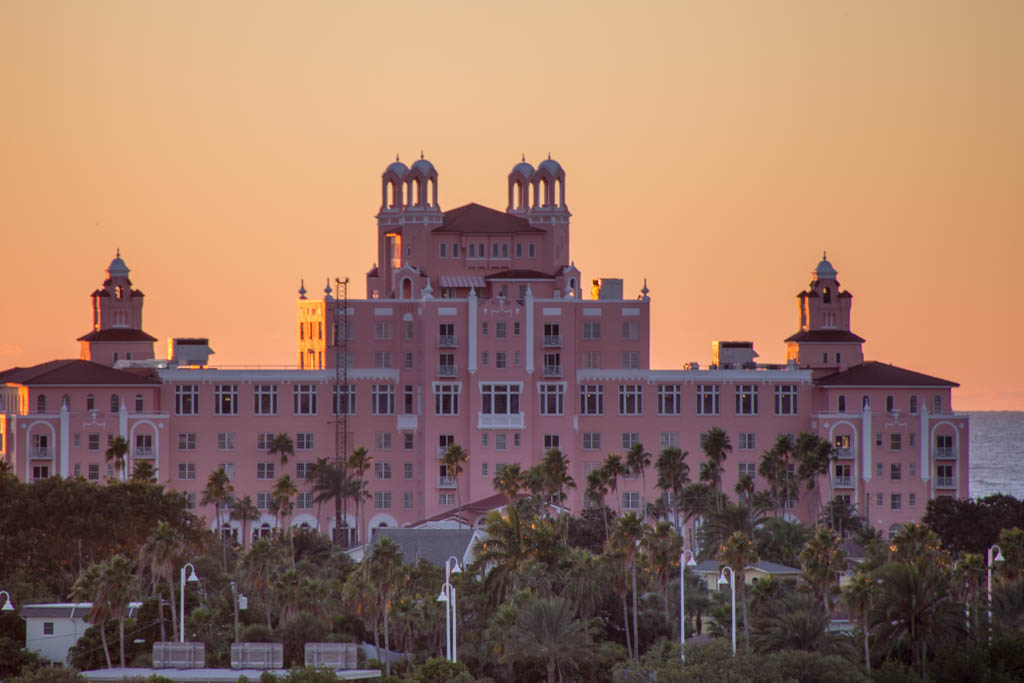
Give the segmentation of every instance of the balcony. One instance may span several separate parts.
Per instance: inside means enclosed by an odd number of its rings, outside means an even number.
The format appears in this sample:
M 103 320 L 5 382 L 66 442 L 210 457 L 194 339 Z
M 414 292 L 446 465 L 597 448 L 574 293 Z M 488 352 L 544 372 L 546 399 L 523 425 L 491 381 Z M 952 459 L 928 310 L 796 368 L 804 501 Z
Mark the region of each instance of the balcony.
M 853 481 L 852 477 L 835 477 L 833 481 L 833 486 L 837 488 L 853 488 Z
M 562 335 L 543 335 L 543 347 L 562 347 Z
M 456 365 L 438 365 L 438 376 L 446 378 L 456 376 Z
M 456 335 L 439 335 L 437 339 L 437 347 L 457 347 L 457 339 Z
M 153 448 L 150 446 L 137 446 L 134 450 L 134 457 L 139 458 L 153 458 Z
M 48 459 L 51 457 L 51 453 L 49 447 L 45 446 L 33 446 L 30 451 L 30 458 L 35 459 Z
M 478 413 L 478 429 L 524 429 L 525 425 L 524 413 L 502 414 L 490 414 Z
M 948 446 L 937 446 L 935 449 L 935 458 L 956 459 L 956 453 L 954 447 Z
M 545 365 L 543 368 L 543 377 L 549 377 L 558 378 L 562 377 L 562 365 Z
M 946 477 L 940 476 L 936 478 L 936 488 L 956 488 L 956 477 Z
M 397 415 L 397 431 L 402 432 L 416 431 L 418 424 L 418 416 L 414 414 Z
M 455 489 L 456 485 L 455 478 L 451 477 L 443 476 L 438 476 L 438 482 L 437 487 L 441 489 Z
M 834 455 L 836 458 L 845 459 L 849 459 L 854 457 L 853 449 L 849 448 L 835 448 Z

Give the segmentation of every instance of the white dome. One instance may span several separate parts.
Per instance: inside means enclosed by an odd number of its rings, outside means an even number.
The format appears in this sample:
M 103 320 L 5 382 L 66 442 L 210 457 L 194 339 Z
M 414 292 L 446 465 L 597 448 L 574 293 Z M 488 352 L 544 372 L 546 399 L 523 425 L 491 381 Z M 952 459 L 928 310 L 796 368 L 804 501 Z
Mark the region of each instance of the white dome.
M 837 272 L 832 265 L 827 259 L 827 255 L 823 252 L 823 257 L 815 269 L 815 274 L 818 279 L 835 279 Z

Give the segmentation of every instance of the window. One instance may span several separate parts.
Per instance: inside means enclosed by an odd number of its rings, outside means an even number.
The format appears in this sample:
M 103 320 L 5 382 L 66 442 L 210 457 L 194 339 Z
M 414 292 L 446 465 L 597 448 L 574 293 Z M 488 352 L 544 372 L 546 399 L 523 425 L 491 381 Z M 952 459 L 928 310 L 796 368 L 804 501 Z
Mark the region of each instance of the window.
M 513 443 L 514 447 L 518 448 L 520 445 L 520 436 L 522 436 L 518 433 L 514 433 L 513 436 Z
M 295 502 L 296 509 L 305 510 L 313 510 L 315 494 L 311 492 L 298 492 L 296 498 L 296 504 Z
M 551 376 L 560 377 L 562 373 L 559 353 L 545 353 L 543 356 L 543 371 L 545 376 Z
M 261 492 L 257 493 L 256 504 L 258 509 L 264 510 L 269 508 L 272 498 L 270 492 Z
M 387 491 L 383 492 L 374 492 L 374 508 L 380 510 L 388 510 L 392 509 L 392 493 Z
M 43 635 L 54 635 L 54 622 L 43 622 Z
M 235 432 L 219 432 L 217 439 L 217 446 L 218 450 L 233 450 L 235 447 Z
M 556 434 L 545 434 L 543 438 L 544 444 L 544 449 L 545 453 L 549 450 L 553 448 L 560 448 L 560 436 Z
M 97 433 L 89 433 L 88 436 L 88 450 L 94 451 L 98 451 L 100 447 L 100 435 Z
M 257 464 L 257 480 L 273 480 L 275 477 L 275 463 L 271 462 L 262 462 Z
M 912 432 L 908 434 L 908 446 L 912 448 L 915 447 L 916 441 L 916 433 Z
M 916 496 L 913 492 L 908 495 L 908 503 L 909 507 L 915 507 L 916 505 Z
M 635 340 L 639 338 L 639 323 L 632 321 L 622 322 L 621 331 L 622 329 L 622 339 L 627 340 Z
M 875 503 L 877 507 L 882 507 L 883 503 L 883 494 L 881 493 L 876 493 L 875 498 Z
M 521 351 L 513 351 L 513 366 L 518 367 L 521 365 Z
M 389 351 L 374 351 L 374 368 L 392 368 L 392 353 Z
M 489 446 L 489 434 L 486 432 L 481 432 L 481 446 L 485 448 Z
M 88 394 L 86 400 L 86 408 L 89 412 L 95 410 L 95 398 L 93 394 Z
M 719 415 L 719 387 L 716 385 L 697 385 L 697 415 Z
M 356 412 L 356 387 L 350 384 L 348 385 L 336 385 L 333 389 L 333 403 L 332 408 L 335 415 L 339 414 L 354 415 Z
M 901 479 L 901 465 L 897 463 L 892 463 L 890 466 L 890 479 L 895 481 Z
M 481 384 L 481 412 L 485 414 L 506 415 L 518 414 L 520 410 L 519 401 L 521 388 L 519 384 Z
M 414 506 L 414 498 L 412 492 L 403 492 L 403 505 L 404 509 L 412 509 Z
M 219 469 L 223 469 L 226 475 L 231 482 L 235 479 L 236 471 L 235 463 L 227 463 L 218 463 L 217 468 Z
M 278 389 L 277 385 L 269 384 L 256 384 L 254 387 L 254 414 L 259 415 L 276 415 L 278 411 Z
M 528 244 L 528 258 L 535 258 L 536 254 L 536 244 L 532 242 Z
M 587 369 L 601 369 L 601 356 L 599 351 L 585 351 L 583 354 L 583 367 Z
M 414 450 L 414 433 L 408 432 L 403 434 L 403 450 Z
M 499 254 L 499 245 L 495 243 L 496 244 L 492 244 L 492 258 L 498 258 Z
M 738 477 L 748 476 L 752 479 L 756 479 L 757 474 L 756 471 L 756 463 L 742 462 L 738 464 Z
M 933 413 L 938 414 L 942 412 L 942 400 L 941 396 L 936 395 L 933 400 Z
M 523 247 L 522 243 L 519 243 L 515 244 L 515 254 L 516 258 L 522 258 L 523 254 Z
M 619 385 L 619 415 L 642 415 L 642 385 Z
M 895 410 L 895 405 L 894 396 L 890 395 L 887 395 L 886 400 L 886 411 L 891 413 Z
M 92 463 L 88 465 L 88 480 L 93 481 L 98 481 L 100 477 L 100 471 L 99 464 Z
M 639 433 L 631 432 L 622 433 L 621 438 L 621 443 L 623 450 L 628 450 L 640 442 Z
M 835 485 L 847 487 L 852 486 L 852 465 L 838 464 L 834 466 L 835 480 Z
M 520 336 L 521 332 L 521 324 L 518 320 L 513 323 L 513 336 Z M 525 286 L 520 286 L 520 293 L 521 297 L 525 297 Z
M 880 463 L 876 463 L 875 472 L 875 476 L 880 477 L 882 476 L 883 472 L 883 465 Z
M 507 323 L 503 322 L 496 322 L 495 327 L 495 337 L 501 339 L 507 338 Z
M 238 415 L 238 385 L 228 384 L 219 384 L 215 385 L 214 396 L 214 413 L 217 415 Z
M 393 329 L 392 322 L 388 321 L 379 321 L 375 323 L 375 340 L 388 340 L 392 339 L 393 333 Z
M 310 384 L 296 384 L 293 389 L 294 407 L 294 414 L 299 415 L 317 415 L 317 402 L 316 385 Z
M 677 415 L 681 414 L 681 387 L 677 384 L 658 384 L 658 415 Z
M 406 480 L 412 480 L 414 477 L 414 463 L 408 462 L 403 464 L 403 478 Z
M 256 434 L 256 446 L 258 450 L 263 451 L 269 450 L 274 440 L 275 436 L 274 432 L 262 432 Z
M 435 398 L 435 415 L 459 415 L 459 396 L 461 389 L 461 384 L 434 384 Z
M 175 388 L 175 411 L 177 415 L 198 415 L 199 407 L 199 385 L 189 384 L 187 385 L 177 385 Z
M 797 385 L 786 384 L 788 385 L 777 385 L 774 387 L 775 401 L 775 415 L 797 415 Z
M 564 411 L 564 401 L 565 383 L 551 383 L 549 384 L 538 384 L 538 388 L 540 397 L 540 415 L 562 415 Z
M 832 328 L 836 327 L 836 316 L 835 312 L 825 312 L 824 315 L 823 327 L 828 328 Z M 828 303 L 830 296 L 826 288 L 824 303 Z
M 902 497 L 900 493 L 892 493 L 890 496 L 890 510 L 902 510 Z
M 755 450 L 755 433 L 746 433 L 740 432 L 738 435 L 738 450 Z
M 144 399 L 142 395 L 136 395 L 135 400 L 135 412 L 144 412 Z
M 33 480 L 41 479 L 45 479 L 49 477 L 49 466 L 43 465 L 36 465 L 32 467 L 32 476 Z
M 596 340 L 601 338 L 601 323 L 598 321 L 583 322 L 583 339 L 588 340 Z
M 955 486 L 954 479 L 954 466 L 947 464 L 940 464 L 936 466 L 937 478 L 936 485 L 943 488 L 950 488 Z
M 483 366 L 487 366 L 488 364 L 488 353 L 487 351 L 483 351 L 482 353 L 481 351 L 481 356 L 480 365 Z
M 413 369 L 414 365 L 414 356 L 412 352 L 405 352 L 403 364 L 405 369 Z
M 901 434 L 897 433 L 890 433 L 890 450 L 901 450 Z
M 393 385 L 381 384 L 374 384 L 371 388 L 371 411 L 373 415 L 391 415 L 395 413 L 395 389 Z
M 374 473 L 377 480 L 392 480 L 392 465 L 388 462 L 374 462 Z
M 662 450 L 671 447 L 678 447 L 679 443 L 679 436 L 678 432 L 662 432 L 660 435 L 660 446 Z
M 758 385 L 745 385 L 741 384 L 736 386 L 736 415 L 758 415 Z
M 455 505 L 456 497 L 454 493 L 439 493 L 439 505 L 446 506 Z
M 311 450 L 314 446 L 314 434 L 307 432 L 296 432 L 295 445 L 296 450 Z
M 375 445 L 378 450 L 391 450 L 392 446 L 392 434 L 389 432 L 377 432 L 375 435 Z
M 915 464 L 911 463 L 909 464 L 908 465 L 908 473 L 910 478 L 912 478 L 916 477 L 916 468 Z
M 837 399 L 837 411 L 841 413 L 846 412 L 846 399 L 845 395 L 839 395 Z
M 42 413 L 46 412 L 46 396 L 41 394 L 37 398 L 37 408 L 36 412 Z
M 414 337 L 414 326 L 412 322 L 405 321 L 407 322 L 403 322 L 403 335 L 405 340 L 412 340 Z
M 196 477 L 196 467 L 194 463 L 178 463 L 178 480 L 194 480 Z
M 912 395 L 909 400 L 909 412 L 914 415 L 918 414 L 918 398 L 916 395 Z
M 875 446 L 878 447 L 882 447 L 883 443 L 883 434 L 881 433 L 876 433 L 875 436 Z
M 481 476 L 483 477 L 487 477 L 488 475 L 488 469 L 489 471 L 488 463 L 485 462 L 481 464 Z
M 586 450 L 601 450 L 601 437 L 600 433 L 594 432 L 583 432 L 583 448 Z
M 481 321 L 481 336 L 487 336 L 489 332 L 489 323 L 485 321 Z
M 441 258 L 447 258 L 447 243 L 441 242 L 439 245 L 439 254 Z
M 315 464 L 311 462 L 305 461 L 296 463 L 296 480 L 307 480 L 312 474 Z
M 603 415 L 603 385 L 580 385 L 580 405 L 579 412 L 583 415 Z
M 120 408 L 120 402 L 119 397 L 116 393 L 111 396 L 111 413 L 115 413 L 119 412 Z M 45 405 L 45 398 L 44 400 L 44 407 Z
M 178 433 L 177 438 L 177 446 L 179 450 L 196 450 L 196 433 L 182 432 L 184 433 Z
M 622 368 L 627 369 L 636 369 L 640 367 L 640 354 L 636 351 L 621 351 Z
M 622 508 L 625 509 L 636 510 L 640 508 L 640 492 L 623 492 L 622 499 Z
M 507 367 L 507 352 L 495 352 L 495 368 L 499 369 L 503 369 Z
M 507 435 L 503 433 L 495 434 L 495 450 L 507 450 Z M 483 466 L 486 467 L 486 462 Z

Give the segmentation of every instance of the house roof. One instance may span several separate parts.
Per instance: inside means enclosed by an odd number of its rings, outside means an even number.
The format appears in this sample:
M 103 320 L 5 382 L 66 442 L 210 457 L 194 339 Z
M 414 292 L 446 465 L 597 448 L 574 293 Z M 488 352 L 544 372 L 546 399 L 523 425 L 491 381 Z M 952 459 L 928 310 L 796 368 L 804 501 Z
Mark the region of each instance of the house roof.
M 491 275 L 486 276 L 486 280 L 551 280 L 555 276 L 546 274 L 539 271 L 524 269 L 502 271 Z
M 803 331 L 796 333 L 785 339 L 786 342 L 808 342 L 831 343 L 862 343 L 866 340 L 851 332 L 842 330 L 815 330 L 813 331 Z
M 79 341 L 102 342 L 154 342 L 158 339 L 141 330 L 126 328 L 111 328 L 103 330 L 94 331 L 82 336 L 77 339 Z
M 799 575 L 800 571 L 799 569 L 768 561 L 763 560 L 759 560 L 756 564 L 747 566 L 745 570 L 754 570 L 774 576 L 780 576 Z M 694 571 L 705 574 L 719 574 L 724 563 L 714 560 L 702 560 L 697 566 L 693 568 Z
M 451 519 L 461 519 L 465 523 L 467 519 L 471 519 L 504 506 L 508 504 L 509 500 L 504 494 L 499 493 L 465 504 L 461 508 L 461 515 L 458 509 L 452 509 L 418 521 L 409 526 L 418 527 L 427 523 Z M 527 497 L 527 494 L 521 494 L 520 498 Z
M 420 529 L 404 528 L 375 528 L 369 546 L 373 547 L 381 537 L 388 537 L 398 545 L 406 563 L 415 564 L 421 558 L 441 568 L 450 557 L 464 558 L 476 532 L 473 528 L 461 529 L 440 529 L 424 528 Z
M 532 226 L 526 219 L 515 216 L 474 203 L 471 203 L 443 213 L 443 224 L 432 231 L 435 232 L 451 232 L 471 234 L 503 234 L 526 233 L 543 233 L 544 230 Z
M 24 604 L 19 611 L 19 615 L 23 618 L 87 618 L 92 606 L 92 602 L 80 602 L 78 603 L 56 603 Z M 133 615 L 141 606 L 141 602 L 134 601 L 129 603 L 129 615 Z
M 160 384 L 160 380 L 149 375 L 142 375 L 117 369 L 93 362 L 76 359 L 56 360 L 25 368 L 16 367 L 0 372 L 0 383 L 14 383 L 28 385 L 146 385 Z
M 958 383 L 916 372 L 888 364 L 875 361 L 869 361 L 849 368 L 842 372 L 835 373 L 816 380 L 816 384 L 822 386 L 857 386 L 870 387 L 893 386 L 922 387 L 959 387 Z

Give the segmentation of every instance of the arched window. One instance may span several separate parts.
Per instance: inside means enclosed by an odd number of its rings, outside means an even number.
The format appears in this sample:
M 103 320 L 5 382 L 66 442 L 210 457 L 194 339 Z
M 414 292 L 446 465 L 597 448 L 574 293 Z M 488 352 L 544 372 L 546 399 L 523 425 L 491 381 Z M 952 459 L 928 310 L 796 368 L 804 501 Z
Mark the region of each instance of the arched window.
M 477 248 L 477 256 L 480 258 L 486 258 L 486 252 L 485 248 L 484 243 L 478 243 Z
M 909 402 L 909 410 L 911 414 L 918 414 L 918 397 L 915 395 L 911 395 Z
M 46 396 L 42 394 L 37 396 L 37 412 L 42 413 L 46 412 Z
M 141 394 L 137 394 L 135 398 L 135 412 L 144 412 L 144 399 Z
M 88 394 L 86 400 L 86 409 L 90 411 L 95 410 L 95 396 L 92 394 Z
M 116 298 L 118 299 L 122 299 L 124 294 L 123 287 L 121 286 L 117 286 L 116 289 Z
M 894 396 L 888 395 L 886 398 L 886 408 L 887 412 L 892 413 L 894 410 Z
M 404 278 L 402 282 L 401 298 L 406 299 L 412 299 L 412 283 L 410 278 Z
M 831 291 L 829 287 L 825 287 L 823 290 L 823 303 L 831 303 Z
M 492 244 L 492 258 L 497 258 L 499 255 L 499 245 L 497 244 Z
M 870 399 L 868 395 L 864 395 L 862 398 L 862 408 L 865 409 L 869 409 L 870 407 Z
M 942 399 L 940 395 L 935 395 L 933 402 L 933 413 L 937 414 L 942 412 Z
M 837 401 L 837 408 L 838 412 L 842 413 L 846 412 L 846 399 L 845 395 L 839 395 Z
M 468 246 L 468 258 L 475 258 L 475 246 L 472 242 Z
M 509 256 L 509 248 L 508 244 L 502 244 L 501 247 L 501 254 L 502 258 L 508 258 Z
M 119 397 L 116 393 L 111 396 L 110 408 L 112 413 L 118 412 L 120 408 L 120 402 Z

